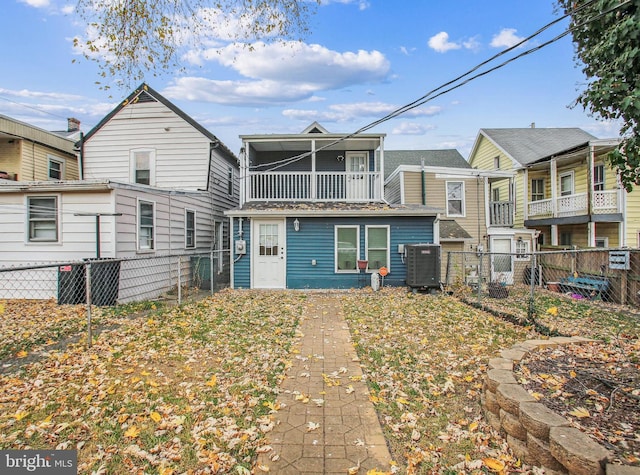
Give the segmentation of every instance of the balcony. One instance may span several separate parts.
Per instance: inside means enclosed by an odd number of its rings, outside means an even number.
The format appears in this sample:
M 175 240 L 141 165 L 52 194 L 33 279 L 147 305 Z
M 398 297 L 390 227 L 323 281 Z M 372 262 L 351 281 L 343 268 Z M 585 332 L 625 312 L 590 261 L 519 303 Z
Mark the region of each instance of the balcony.
M 512 227 L 514 223 L 514 205 L 512 201 L 493 201 L 489 203 L 490 222 L 490 226 Z
M 549 199 L 534 201 L 528 203 L 528 218 L 568 217 L 585 215 L 589 213 L 588 208 L 588 197 L 587 193 L 576 194 L 563 196 L 556 199 L 556 212 L 555 217 L 553 211 L 553 200 Z M 619 190 L 609 190 L 605 191 L 594 191 L 591 209 L 591 214 L 612 214 L 621 212 L 620 207 Z
M 294 201 L 361 202 L 382 201 L 381 172 L 263 172 L 249 175 L 249 185 L 247 201 Z

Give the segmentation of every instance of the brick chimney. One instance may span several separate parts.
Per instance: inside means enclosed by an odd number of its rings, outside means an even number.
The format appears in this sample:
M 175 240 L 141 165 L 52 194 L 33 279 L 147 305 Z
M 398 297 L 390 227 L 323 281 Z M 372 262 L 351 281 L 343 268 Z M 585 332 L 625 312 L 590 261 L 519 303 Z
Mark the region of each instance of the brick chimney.
M 68 132 L 75 132 L 80 130 L 80 120 L 79 120 L 75 118 L 69 118 L 67 119 L 68 123 Z

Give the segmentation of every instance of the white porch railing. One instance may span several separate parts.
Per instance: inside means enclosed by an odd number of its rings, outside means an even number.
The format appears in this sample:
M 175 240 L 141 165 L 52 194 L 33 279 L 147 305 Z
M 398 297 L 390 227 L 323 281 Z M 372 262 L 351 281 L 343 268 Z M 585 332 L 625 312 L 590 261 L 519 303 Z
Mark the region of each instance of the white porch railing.
M 617 213 L 621 212 L 619 204 L 619 190 L 609 190 L 605 191 L 594 191 L 592 211 L 595 214 L 602 214 Z
M 552 217 L 553 213 L 552 199 L 546 199 L 542 200 L 533 201 L 528 203 L 528 216 L 540 218 L 541 217 Z
M 581 193 L 577 194 L 564 196 L 557 199 L 557 217 L 563 217 L 587 214 L 588 210 L 586 193 Z M 619 213 L 620 209 L 619 190 L 609 190 L 605 191 L 596 191 L 593 193 L 592 214 L 598 214 Z M 546 199 L 528 203 L 528 217 L 535 218 L 553 217 L 552 199 Z
M 248 201 L 334 201 L 359 202 L 380 201 L 382 196 L 380 172 L 264 172 L 249 175 Z
M 490 225 L 495 226 L 511 227 L 514 223 L 513 216 L 514 212 L 513 202 L 509 201 L 493 201 L 489 203 L 490 219 Z
M 588 209 L 587 204 L 587 193 L 580 193 L 578 194 L 568 195 L 558 198 L 557 203 L 557 211 L 558 217 L 576 216 L 586 214 Z

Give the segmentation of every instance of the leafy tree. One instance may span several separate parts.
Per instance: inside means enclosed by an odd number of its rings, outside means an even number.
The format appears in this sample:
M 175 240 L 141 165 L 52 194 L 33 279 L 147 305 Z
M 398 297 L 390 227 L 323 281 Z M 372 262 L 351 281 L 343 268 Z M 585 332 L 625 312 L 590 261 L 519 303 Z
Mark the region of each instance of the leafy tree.
M 304 0 L 78 0 L 76 10 L 81 19 L 88 25 L 87 38 L 74 38 L 74 46 L 82 51 L 85 58 L 98 62 L 101 78 L 116 79 L 126 87 L 143 79 L 146 73 L 156 76 L 180 66 L 180 54 L 188 47 L 203 48 L 220 47 L 230 42 L 280 39 L 301 39 L 308 31 L 307 22 L 315 3 Z M 101 88 L 109 89 L 108 85 L 102 83 Z
M 571 12 L 571 25 L 576 57 L 589 81 L 586 88 L 575 101 L 594 114 L 608 120 L 619 120 L 621 124 L 622 142 L 609 157 L 612 166 L 618 169 L 623 185 L 630 192 L 634 185 L 640 185 L 640 0 L 557 0 L 558 5 L 567 13 Z

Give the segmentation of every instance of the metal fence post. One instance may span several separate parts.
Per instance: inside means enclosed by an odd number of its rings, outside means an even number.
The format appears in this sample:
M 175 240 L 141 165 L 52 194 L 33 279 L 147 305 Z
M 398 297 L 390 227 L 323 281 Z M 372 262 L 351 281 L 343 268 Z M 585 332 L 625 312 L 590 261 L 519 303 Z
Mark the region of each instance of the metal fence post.
M 532 251 L 531 255 L 530 266 L 531 271 L 530 284 L 530 294 L 528 310 L 528 320 L 535 323 L 535 290 L 536 280 L 542 278 L 541 274 L 537 268 L 537 264 L 536 253 Z
M 214 255 L 215 251 L 212 250 L 210 253 L 210 290 L 212 296 L 214 293 Z
M 478 287 L 477 291 L 478 299 L 478 304 L 480 307 L 482 302 L 481 297 L 481 290 L 483 274 L 483 266 L 484 254 L 482 251 L 478 253 L 479 257 L 478 274 Z
M 86 297 L 87 319 L 87 329 L 88 347 L 92 347 L 92 326 L 91 303 L 92 300 L 91 295 L 91 262 L 87 261 L 85 265 L 85 287 Z
M 177 273 L 177 303 L 179 306 L 182 302 L 182 279 L 181 272 L 182 260 L 182 256 L 178 256 Z

